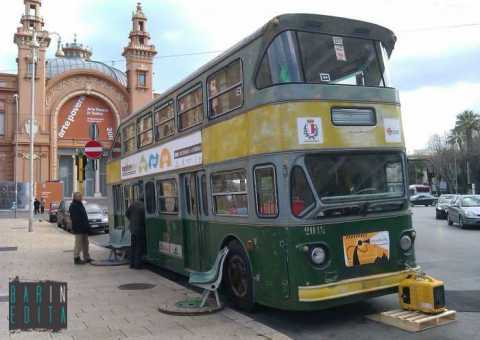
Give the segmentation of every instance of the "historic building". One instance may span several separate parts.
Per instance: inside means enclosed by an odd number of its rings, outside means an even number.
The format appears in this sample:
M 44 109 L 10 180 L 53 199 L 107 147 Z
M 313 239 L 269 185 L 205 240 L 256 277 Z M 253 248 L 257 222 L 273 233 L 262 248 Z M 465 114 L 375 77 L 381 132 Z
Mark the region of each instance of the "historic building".
M 0 182 L 29 182 L 29 128 L 32 106 L 32 39 L 35 30 L 38 45 L 35 75 L 34 118 L 35 145 L 34 160 L 36 181 L 41 182 L 59 180 L 63 182 L 65 196 L 70 196 L 76 189 L 76 167 L 73 156 L 91 137 L 91 130 L 98 130 L 98 139 L 106 151 L 110 148 L 116 129 L 122 118 L 153 99 L 152 74 L 153 59 L 156 53 L 147 30 L 147 19 L 139 3 L 132 17 L 132 29 L 129 36 L 129 43 L 122 52 L 126 62 L 126 72 L 92 59 L 92 51 L 75 40 L 63 45 L 59 41 L 55 58 L 47 60 L 46 53 L 54 34 L 49 33 L 40 12 L 43 0 L 24 0 L 25 10 L 13 39 L 18 48 L 17 66 L 18 70 L 17 74 L 0 74 Z M 98 196 L 105 195 L 105 166 L 106 152 L 97 171 L 88 166 L 84 190 L 87 196 Z

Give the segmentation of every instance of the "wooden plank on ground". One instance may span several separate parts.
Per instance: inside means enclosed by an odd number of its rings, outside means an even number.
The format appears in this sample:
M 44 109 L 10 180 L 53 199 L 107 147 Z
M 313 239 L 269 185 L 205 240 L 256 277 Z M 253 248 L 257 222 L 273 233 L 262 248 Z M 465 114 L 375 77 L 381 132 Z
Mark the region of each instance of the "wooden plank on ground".
M 417 332 L 454 322 L 456 318 L 456 311 L 450 310 L 446 310 L 443 312 L 435 315 L 419 312 L 400 310 L 393 310 L 376 314 L 368 315 L 366 317 L 371 320 L 389 325 L 411 332 Z

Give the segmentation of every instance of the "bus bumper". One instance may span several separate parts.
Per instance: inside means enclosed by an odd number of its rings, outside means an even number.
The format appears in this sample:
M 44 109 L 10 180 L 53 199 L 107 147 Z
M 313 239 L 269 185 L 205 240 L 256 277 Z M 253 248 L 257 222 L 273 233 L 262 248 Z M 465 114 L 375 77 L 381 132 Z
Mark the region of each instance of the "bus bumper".
M 391 288 L 398 287 L 400 281 L 419 269 L 419 267 L 391 273 L 389 273 L 344 280 L 332 283 L 315 286 L 302 286 L 298 287 L 299 302 L 315 302 L 347 297 L 349 296 L 368 293 Z

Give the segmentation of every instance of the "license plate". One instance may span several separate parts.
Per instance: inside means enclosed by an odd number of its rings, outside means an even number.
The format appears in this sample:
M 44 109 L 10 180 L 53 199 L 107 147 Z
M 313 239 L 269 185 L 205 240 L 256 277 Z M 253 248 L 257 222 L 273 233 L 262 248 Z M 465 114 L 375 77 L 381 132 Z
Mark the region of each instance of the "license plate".
M 91 228 L 96 228 L 99 226 L 97 224 L 93 224 L 92 223 Z
M 376 263 L 377 264 L 383 264 L 388 262 L 390 256 L 390 252 L 389 248 L 390 244 L 388 231 L 381 231 L 379 232 L 363 233 L 347 235 L 343 235 L 343 241 L 345 264 L 348 267 L 362 266 L 363 265 Z

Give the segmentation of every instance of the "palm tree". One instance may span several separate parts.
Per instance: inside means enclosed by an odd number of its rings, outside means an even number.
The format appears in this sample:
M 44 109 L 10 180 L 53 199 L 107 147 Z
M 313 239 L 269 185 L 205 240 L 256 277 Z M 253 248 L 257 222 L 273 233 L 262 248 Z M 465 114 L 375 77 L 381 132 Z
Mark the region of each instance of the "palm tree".
M 473 141 L 473 133 L 480 131 L 480 114 L 475 113 L 471 110 L 466 110 L 461 113 L 457 115 L 456 120 L 455 127 L 452 132 L 452 135 L 456 135 L 460 137 L 464 141 L 467 157 L 469 157 L 472 149 Z

